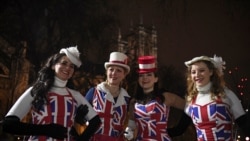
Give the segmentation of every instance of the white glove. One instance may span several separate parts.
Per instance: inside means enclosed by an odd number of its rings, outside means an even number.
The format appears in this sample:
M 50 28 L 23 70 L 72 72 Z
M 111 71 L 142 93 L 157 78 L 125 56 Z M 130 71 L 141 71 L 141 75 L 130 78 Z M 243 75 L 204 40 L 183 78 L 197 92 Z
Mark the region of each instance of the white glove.
M 130 127 L 126 127 L 125 131 L 124 136 L 127 140 L 132 140 L 134 137 L 134 132 Z

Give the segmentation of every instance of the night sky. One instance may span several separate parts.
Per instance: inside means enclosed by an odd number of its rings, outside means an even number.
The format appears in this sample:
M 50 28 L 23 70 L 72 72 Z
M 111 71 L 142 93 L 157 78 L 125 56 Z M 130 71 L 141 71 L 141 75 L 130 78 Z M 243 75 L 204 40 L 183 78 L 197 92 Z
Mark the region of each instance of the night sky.
M 83 40 L 84 36 L 88 36 L 88 31 L 93 30 L 100 36 L 99 39 L 105 39 L 105 34 L 99 34 L 102 28 L 108 21 L 102 21 L 102 15 L 103 9 L 107 14 L 110 10 L 112 16 L 116 17 L 116 21 L 120 21 L 119 26 L 121 30 L 121 34 L 124 35 L 129 32 L 129 28 L 131 24 L 136 25 L 142 22 L 145 27 L 154 25 L 158 33 L 158 63 L 164 65 L 174 65 L 178 70 L 182 71 L 186 70 L 184 62 L 189 60 L 197 56 L 206 55 L 211 57 L 215 54 L 222 57 L 226 64 L 225 74 L 237 67 L 238 71 L 232 71 L 239 76 L 236 77 L 242 77 L 250 79 L 250 57 L 249 53 L 250 37 L 250 0 L 158 0 L 107 0 L 103 2 L 95 1 L 81 1 L 77 0 L 60 2 L 56 1 L 33 2 L 28 0 L 24 1 L 2 1 L 2 10 L 8 14 L 14 13 L 18 15 L 7 16 L 2 14 L 8 18 L 2 21 L 6 29 L 0 30 L 6 32 L 4 35 L 11 29 L 17 33 L 13 35 L 21 38 L 18 33 L 22 33 L 23 38 L 30 41 L 29 47 L 32 60 L 36 63 L 42 61 L 35 59 L 50 53 L 63 45 L 70 43 L 79 43 L 80 46 L 87 46 L 90 48 L 94 48 L 90 56 L 103 56 L 95 51 L 106 47 L 101 43 L 97 43 L 93 40 L 94 44 L 90 47 L 87 40 Z M 54 23 L 58 22 L 62 29 L 68 29 L 62 32 L 70 34 L 59 36 L 61 40 L 57 38 L 51 38 L 52 34 L 47 34 L 47 30 L 57 28 L 50 25 L 39 21 L 48 21 Z M 8 23 L 18 22 L 18 25 L 24 25 L 19 27 L 19 31 L 15 31 L 18 26 L 10 27 Z M 89 26 L 87 20 L 92 17 L 98 18 L 92 22 L 93 26 Z M 40 16 L 47 12 L 43 12 L 46 8 L 50 9 L 50 16 Z M 106 9 L 97 5 L 105 3 L 112 8 Z M 82 10 L 87 2 L 89 10 Z M 34 18 L 31 23 L 25 25 L 25 22 Z M 79 23 L 80 20 L 83 24 L 73 24 L 74 22 Z M 111 32 L 108 36 L 115 36 Z M 9 8 L 4 8 L 5 3 Z M 111 12 L 115 8 L 117 12 Z M 69 33 L 71 31 L 78 31 L 78 33 L 75 32 Z M 32 56 L 34 51 L 38 52 Z M 118 30 L 114 25 L 114 30 Z M 28 16 L 30 19 L 23 18 Z M 24 8 L 20 8 L 21 4 Z M 53 29 L 49 32 L 53 33 Z M 77 36 L 72 36 L 76 33 Z M 47 47 L 51 48 L 48 51 Z M 66 38 L 61 39 L 62 36 Z M 99 46 L 99 48 L 94 47 Z
M 184 62 L 197 56 L 206 55 L 211 57 L 215 54 L 222 57 L 226 64 L 226 73 L 238 66 L 238 71 L 242 77 L 246 77 L 250 78 L 250 57 L 249 53 L 250 37 L 250 2 L 246 0 L 233 1 L 233 0 L 226 1 L 210 0 L 209 1 L 199 0 L 169 1 L 161 6 L 154 1 L 148 0 L 128 2 L 122 2 L 121 0 L 114 3 L 121 6 L 121 11 L 120 16 L 121 20 L 122 32 L 127 32 L 130 24 L 136 24 L 142 21 L 145 26 L 149 26 L 154 24 L 158 33 L 158 61 L 163 64 L 168 65 L 173 65 L 180 69 L 185 69 Z
M 198 56 L 205 55 L 212 57 L 214 55 L 221 56 L 226 63 L 225 75 L 231 84 L 237 84 L 231 81 L 236 81 L 235 77 L 238 79 L 243 78 L 247 78 L 245 96 L 249 99 L 239 98 L 249 105 L 250 101 L 250 44 L 250 0 L 106 0 L 109 4 L 113 6 L 117 9 L 117 13 L 113 13 L 119 22 L 121 34 L 124 35 L 129 32 L 129 28 L 131 24 L 136 25 L 142 22 L 145 27 L 154 25 L 158 34 L 158 63 L 162 65 L 169 65 L 173 66 L 184 73 L 186 69 L 184 62 Z M 28 37 L 39 36 L 38 44 L 32 44 L 30 48 L 34 51 L 44 47 L 44 53 L 34 54 L 33 60 L 43 56 L 50 51 L 54 51 L 62 44 L 66 44 L 72 40 L 85 42 L 82 36 L 87 36 L 87 31 L 80 26 L 88 27 L 86 19 L 91 19 L 92 17 L 87 17 L 95 12 L 95 17 L 99 16 L 98 8 L 95 9 L 96 0 L 90 7 L 95 11 L 87 12 L 86 16 L 79 12 L 82 7 L 71 7 L 70 2 L 81 3 L 83 7 L 86 1 L 72 0 L 56 1 L 48 0 L 44 2 L 45 8 L 47 2 L 54 4 L 50 7 L 54 13 L 60 13 L 56 20 L 52 17 L 49 21 L 55 21 L 62 25 L 66 21 L 66 33 L 72 29 L 67 25 L 75 22 L 69 22 L 73 20 L 86 22 L 86 24 L 72 25 L 73 29 L 80 32 L 82 34 L 75 34 L 79 37 L 67 35 L 68 40 L 60 40 L 56 38 L 43 38 L 42 30 L 37 28 L 41 23 L 36 21 L 41 20 L 38 18 L 43 17 L 42 21 L 48 17 L 44 16 L 34 15 L 32 13 L 41 12 L 34 5 L 44 3 L 30 0 L 24 2 L 30 2 L 31 11 L 21 8 L 25 12 L 18 15 L 34 16 L 34 25 L 29 26 L 25 25 L 26 29 L 21 28 L 20 33 L 23 29 Z M 4 0 L 1 6 L 8 4 L 11 13 L 19 10 L 12 10 L 11 6 L 18 6 L 23 0 L 12 0 L 9 5 L 8 0 Z M 57 2 L 69 3 L 68 8 L 73 8 L 68 11 L 56 11 L 56 9 L 62 10 L 64 5 L 58 5 Z M 91 56 L 95 58 L 100 58 L 103 56 L 90 51 Z M 104 48 L 94 40 L 89 40 L 95 43 L 89 48 L 98 46 Z M 2 21 L 6 25 L 14 21 Z M 93 26 L 93 30 L 102 28 L 102 26 L 97 27 Z M 71 10 L 77 12 L 73 15 L 69 14 Z M 52 42 L 45 42 L 42 44 L 42 40 L 48 40 Z M 1 31 L 8 31 L 9 28 L 5 27 L 7 29 Z M 101 18 L 99 18 L 95 21 L 101 21 Z M 232 70 L 233 74 L 227 73 Z M 65 14 L 69 17 L 64 18 Z M 95 23 L 94 25 L 103 25 Z M 36 34 L 27 34 L 31 32 Z M 98 49 L 92 49 L 97 52 Z M 57 21 L 63 20 L 62 23 Z M 98 31 L 97 34 L 102 35 Z M 84 42 L 81 46 L 85 46 Z M 92 4 L 92 1 L 87 1 Z M 5 11 L 0 9 L 0 12 Z M 102 36 L 101 39 L 106 38 Z M 37 38 L 28 39 L 32 40 Z M 12 4 L 18 2 L 18 4 Z M 239 95 L 240 93 L 235 92 Z M 108 23 L 109 21 L 104 21 Z M 229 78 L 234 77 L 234 79 Z

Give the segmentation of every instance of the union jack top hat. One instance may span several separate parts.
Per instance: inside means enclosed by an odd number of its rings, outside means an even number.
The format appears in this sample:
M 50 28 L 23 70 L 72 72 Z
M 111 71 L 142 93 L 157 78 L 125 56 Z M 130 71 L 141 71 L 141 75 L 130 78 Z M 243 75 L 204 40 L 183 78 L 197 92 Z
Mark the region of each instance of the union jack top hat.
M 138 58 L 138 62 L 139 66 L 138 73 L 144 73 L 155 72 L 157 70 L 156 65 L 156 58 L 153 56 L 142 56 Z
M 122 67 L 126 69 L 128 74 L 130 70 L 130 67 L 128 65 L 128 59 L 127 55 L 123 54 L 125 53 L 117 52 L 112 52 L 110 55 L 109 62 L 105 62 L 104 66 L 106 70 L 109 66 L 113 65 Z

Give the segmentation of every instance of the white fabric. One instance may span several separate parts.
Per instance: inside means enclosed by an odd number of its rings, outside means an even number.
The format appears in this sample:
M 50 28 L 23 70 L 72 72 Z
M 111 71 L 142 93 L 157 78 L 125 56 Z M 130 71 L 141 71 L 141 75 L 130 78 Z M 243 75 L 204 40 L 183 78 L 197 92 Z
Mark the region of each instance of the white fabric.
M 126 127 L 125 131 L 124 136 L 127 140 L 132 140 L 134 137 L 134 132 L 130 127 Z
M 10 115 L 14 115 L 22 119 L 27 115 L 30 110 L 32 106 L 33 97 L 31 95 L 31 91 L 32 87 L 30 87 L 23 93 L 11 108 L 7 114 L 6 116 Z M 76 101 L 78 106 L 82 104 L 85 105 L 85 104 L 89 107 L 89 111 L 86 117 L 87 120 L 89 120 L 96 116 L 97 114 L 87 100 L 82 96 L 80 92 L 68 88 L 68 89 Z M 66 85 L 65 81 L 63 81 L 57 78 L 55 78 L 55 82 L 53 87 L 51 88 L 50 92 L 56 93 L 62 95 L 67 95 L 68 93 L 65 86 Z
M 227 88 L 224 89 L 226 96 L 225 98 L 221 98 L 223 99 L 221 100 L 229 105 L 230 105 L 230 109 L 232 114 L 233 114 L 234 119 L 236 119 L 241 116 L 245 114 L 245 112 L 242 106 L 241 102 L 238 98 L 234 92 Z M 195 104 L 201 105 L 205 105 L 213 101 L 211 98 L 211 96 L 210 91 L 206 91 L 208 92 L 206 93 L 199 92 L 196 99 Z M 208 84 L 202 88 L 199 88 L 199 90 L 204 90 L 208 88 L 210 88 L 211 84 L 210 83 Z M 189 109 L 189 104 L 187 104 L 185 110 L 186 113 L 188 113 Z
M 74 47 L 64 48 L 60 50 L 60 53 L 65 53 L 68 58 L 69 58 L 71 62 L 79 68 L 81 66 L 81 62 L 80 57 L 79 59 L 80 54 L 77 48 L 77 46 Z
M 118 97 L 116 102 L 115 102 L 113 97 L 109 90 L 105 87 L 105 83 L 107 82 L 103 82 L 97 85 L 97 89 L 103 91 L 107 93 L 106 95 L 106 99 L 116 104 L 113 106 L 116 107 L 126 104 L 127 104 L 127 103 L 124 98 L 125 97 L 130 97 L 126 90 L 124 88 L 120 88 L 120 93 Z
M 112 52 L 110 55 L 109 62 L 105 62 L 104 66 L 106 70 L 110 65 L 114 65 L 123 67 L 128 71 L 126 72 L 130 72 L 130 67 L 126 64 L 128 64 L 128 58 L 124 53 L 118 52 Z
M 139 69 L 154 69 L 156 67 L 155 64 L 156 63 L 151 63 L 153 64 L 139 64 Z
M 214 65 L 215 63 L 215 62 L 212 58 L 205 56 L 198 56 L 200 57 L 196 57 L 191 60 L 184 62 L 184 63 L 187 67 L 191 67 L 189 66 L 196 62 L 199 61 L 204 60 L 212 62 Z

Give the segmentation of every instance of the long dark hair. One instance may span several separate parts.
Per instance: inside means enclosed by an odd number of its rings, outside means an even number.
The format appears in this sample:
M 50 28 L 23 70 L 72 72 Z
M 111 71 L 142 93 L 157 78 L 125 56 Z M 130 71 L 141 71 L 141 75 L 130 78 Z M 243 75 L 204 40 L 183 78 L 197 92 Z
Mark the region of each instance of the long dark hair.
M 62 57 L 66 55 L 67 54 L 61 53 L 57 53 L 48 58 L 45 64 L 38 73 L 38 77 L 34 84 L 33 83 L 33 87 L 31 91 L 31 95 L 35 98 L 34 99 L 32 102 L 33 108 L 37 109 L 35 110 L 40 110 L 44 104 L 48 103 L 47 94 L 49 90 L 52 86 L 54 82 L 55 71 L 52 68 L 52 66 L 59 62 Z M 68 81 L 67 86 L 67 87 L 71 87 L 72 85 L 72 81 Z
M 162 96 L 162 92 L 163 91 L 159 90 L 159 86 L 158 82 L 154 83 L 154 88 L 152 92 L 149 93 L 151 94 L 144 94 L 143 89 L 139 84 L 137 81 L 137 85 L 135 91 L 135 100 L 136 98 L 137 102 L 146 104 L 144 103 L 148 102 L 146 101 L 150 99 L 152 100 L 153 99 L 159 100 L 160 103 L 163 103 L 165 99 L 163 95 Z M 157 72 L 154 72 L 155 77 L 158 77 Z

